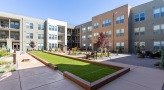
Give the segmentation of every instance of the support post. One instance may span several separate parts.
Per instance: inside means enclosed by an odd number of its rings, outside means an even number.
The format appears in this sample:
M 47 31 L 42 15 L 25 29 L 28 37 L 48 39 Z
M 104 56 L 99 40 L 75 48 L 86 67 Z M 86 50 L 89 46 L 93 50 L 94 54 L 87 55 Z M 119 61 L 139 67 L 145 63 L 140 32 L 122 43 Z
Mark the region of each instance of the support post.
M 14 50 L 13 59 L 13 64 L 16 64 L 16 50 Z

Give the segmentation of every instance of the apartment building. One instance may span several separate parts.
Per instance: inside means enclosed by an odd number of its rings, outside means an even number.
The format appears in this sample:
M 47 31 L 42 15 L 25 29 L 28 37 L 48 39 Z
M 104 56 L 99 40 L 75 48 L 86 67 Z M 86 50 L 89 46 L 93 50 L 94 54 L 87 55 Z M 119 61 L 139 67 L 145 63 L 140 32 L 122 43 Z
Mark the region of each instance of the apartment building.
M 58 20 L 49 19 L 45 20 L 34 18 L 18 15 L 12 14 L 10 13 L 0 12 L 0 47 L 2 48 L 4 46 L 11 50 L 12 52 L 14 49 L 24 51 L 31 49 L 29 45 L 31 41 L 34 41 L 36 46 L 34 49 L 39 50 L 37 49 L 41 50 L 42 48 L 46 50 L 47 49 L 48 51 L 51 47 L 52 48 L 58 47 L 62 49 L 66 49 L 67 43 L 67 22 L 58 21 Z
M 62 49 L 66 49 L 67 43 L 67 22 L 60 21 L 51 19 L 47 19 L 46 26 L 47 24 L 46 34 L 45 32 L 46 36 L 46 46 L 48 50 L 53 48 L 57 48 L 57 47 Z
M 133 7 L 129 5 L 125 5 L 109 11 L 98 15 L 94 16 L 91 21 L 75 26 L 71 26 L 66 22 L 50 19 L 45 20 L 18 15 L 2 12 L 0 12 L 0 47 L 7 46 L 8 49 L 12 50 L 14 49 L 26 51 L 27 49 L 31 49 L 29 45 L 30 41 L 34 41 L 36 45 L 35 49 L 40 49 L 44 48 L 44 49 L 48 50 L 52 48 L 58 47 L 62 49 L 70 49 L 76 47 L 78 47 L 84 50 L 97 50 L 97 45 L 95 44 L 96 38 L 97 40 L 98 33 L 103 32 L 109 40 L 110 51 L 116 51 L 119 47 L 123 47 L 123 52 L 128 53 L 135 53 L 138 46 L 139 47 L 148 51 L 157 51 L 164 46 L 164 0 L 154 0 L 147 3 Z
M 80 34 L 80 45 L 81 49 L 86 50 L 92 50 L 92 21 L 90 21 L 85 23 L 75 26 L 77 27 L 75 28 L 78 28 L 79 29 L 81 33 Z
M 132 52 L 136 52 L 136 50 L 137 46 L 138 46 L 146 50 L 151 51 L 157 51 L 162 47 L 164 47 L 164 0 L 154 0 L 152 1 L 147 3 L 131 8 L 131 14 L 130 23 L 131 28 L 130 26 L 131 35 L 130 33 L 132 40 L 130 41 L 131 43 L 131 48 Z
M 93 35 L 92 41 L 92 45 L 94 50 L 98 49 L 97 48 L 96 43 L 95 45 L 96 38 L 97 40 L 98 33 L 102 32 L 105 33 L 106 37 L 108 37 L 110 42 L 109 44 L 111 52 L 112 51 L 117 51 L 115 50 L 119 47 L 122 47 L 124 52 L 126 53 L 129 52 L 129 22 L 130 10 L 131 6 L 127 5 L 123 5 L 125 6 L 122 6 L 118 8 L 112 10 L 99 15 L 92 17 L 92 37 Z
M 68 30 L 67 37 L 68 38 L 67 43 L 67 47 L 68 49 L 72 49 L 72 48 L 76 47 L 80 48 L 80 28 L 78 28 L 74 26 L 68 25 L 68 29 L 66 30 Z

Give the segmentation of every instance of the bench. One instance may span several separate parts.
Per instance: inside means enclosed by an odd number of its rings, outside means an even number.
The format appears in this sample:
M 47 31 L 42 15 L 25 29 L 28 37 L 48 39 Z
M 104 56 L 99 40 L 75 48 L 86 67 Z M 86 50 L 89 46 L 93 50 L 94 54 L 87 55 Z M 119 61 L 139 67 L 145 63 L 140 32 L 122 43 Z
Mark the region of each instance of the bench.
M 23 58 L 22 62 L 29 62 L 31 60 L 28 58 L 24 59 Z

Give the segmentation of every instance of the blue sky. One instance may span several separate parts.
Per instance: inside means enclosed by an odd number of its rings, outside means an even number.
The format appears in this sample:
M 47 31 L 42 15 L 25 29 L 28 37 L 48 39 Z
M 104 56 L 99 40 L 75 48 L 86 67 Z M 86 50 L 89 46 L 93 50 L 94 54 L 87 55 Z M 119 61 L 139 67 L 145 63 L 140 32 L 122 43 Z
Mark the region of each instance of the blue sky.
M 23 15 L 36 18 L 44 19 L 51 18 L 53 19 L 65 21 L 72 25 L 76 25 L 84 23 L 89 21 L 93 18 L 92 17 L 105 12 L 113 9 L 126 4 L 130 4 L 132 6 L 136 6 L 150 1 L 152 0 L 1 0 L 0 5 L 0 11 L 9 12 L 11 13 Z

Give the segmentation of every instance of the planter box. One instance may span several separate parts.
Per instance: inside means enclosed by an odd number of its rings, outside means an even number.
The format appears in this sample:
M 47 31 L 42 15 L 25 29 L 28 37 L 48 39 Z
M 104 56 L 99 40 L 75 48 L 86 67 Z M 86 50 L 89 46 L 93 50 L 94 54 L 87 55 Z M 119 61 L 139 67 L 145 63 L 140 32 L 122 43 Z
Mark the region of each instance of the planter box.
M 50 52 L 44 52 L 46 53 L 59 56 L 68 58 L 73 59 L 84 62 L 91 63 L 96 65 L 103 66 L 115 69 L 119 70 L 118 71 L 112 74 L 106 76 L 102 78 L 91 83 L 78 77 L 71 73 L 66 71 L 63 73 L 63 77 L 64 76 L 77 84 L 87 90 L 95 90 L 114 80 L 123 75 L 129 72 L 130 70 L 130 68 L 122 67 L 109 64 L 102 63 L 100 62 L 90 61 L 86 59 L 82 59 L 68 56 L 64 55 L 55 54 Z M 54 65 L 39 58 L 34 55 L 33 55 L 29 53 L 32 56 L 46 65 L 54 70 L 55 70 L 59 69 Z

